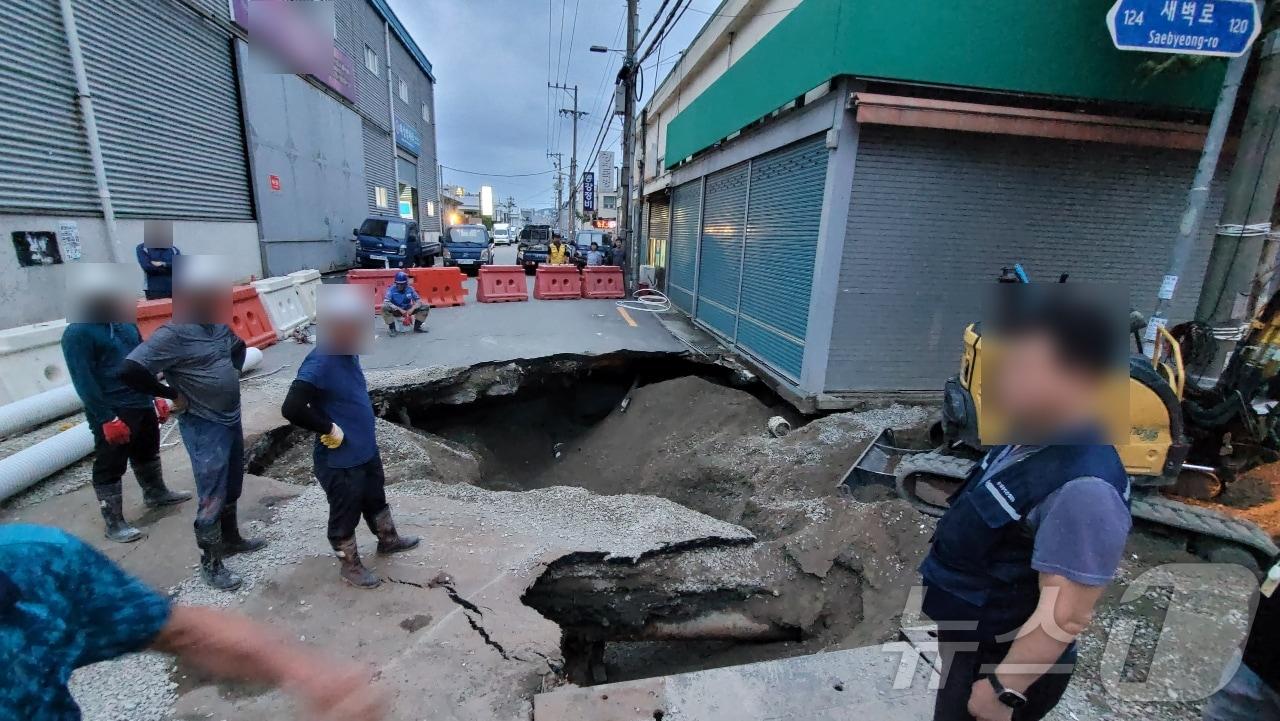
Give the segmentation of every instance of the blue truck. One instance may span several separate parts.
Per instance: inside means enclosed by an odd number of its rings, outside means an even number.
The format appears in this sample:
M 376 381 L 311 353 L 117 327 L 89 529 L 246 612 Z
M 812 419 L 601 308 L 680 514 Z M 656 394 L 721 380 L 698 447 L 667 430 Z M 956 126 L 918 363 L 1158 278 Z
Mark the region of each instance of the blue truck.
M 443 246 L 442 257 L 445 265 L 459 268 L 469 275 L 477 274 L 481 266 L 492 264 L 494 256 L 494 244 L 485 226 L 478 225 L 458 225 L 448 228 L 443 237 Z
M 370 217 L 363 221 L 360 227 L 353 230 L 353 241 L 356 245 L 356 267 L 393 268 L 432 267 L 442 251 L 440 242 L 432 237 L 423 238 L 417 223 L 410 220 Z

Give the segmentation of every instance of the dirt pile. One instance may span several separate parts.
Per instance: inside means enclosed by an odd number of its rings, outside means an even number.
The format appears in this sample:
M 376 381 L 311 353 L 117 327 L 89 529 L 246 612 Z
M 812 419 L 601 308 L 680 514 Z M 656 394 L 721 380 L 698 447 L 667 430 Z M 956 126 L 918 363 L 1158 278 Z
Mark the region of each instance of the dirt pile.
M 480 475 L 479 461 L 470 450 L 457 444 L 424 432 L 376 419 L 376 438 L 380 451 L 388 484 L 417 480 L 428 480 L 444 483 L 478 483 Z M 286 482 L 301 484 L 314 483 L 312 452 L 314 447 L 314 435 L 294 428 L 278 445 L 283 448 L 271 463 L 266 474 Z

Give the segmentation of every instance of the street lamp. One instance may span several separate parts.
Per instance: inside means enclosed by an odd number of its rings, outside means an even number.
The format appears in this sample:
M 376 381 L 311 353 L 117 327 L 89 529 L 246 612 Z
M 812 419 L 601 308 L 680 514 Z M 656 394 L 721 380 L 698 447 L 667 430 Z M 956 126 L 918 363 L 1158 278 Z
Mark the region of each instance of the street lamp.
M 610 49 L 604 46 L 600 45 L 591 45 L 589 51 L 595 53 L 605 53 L 610 51 Z

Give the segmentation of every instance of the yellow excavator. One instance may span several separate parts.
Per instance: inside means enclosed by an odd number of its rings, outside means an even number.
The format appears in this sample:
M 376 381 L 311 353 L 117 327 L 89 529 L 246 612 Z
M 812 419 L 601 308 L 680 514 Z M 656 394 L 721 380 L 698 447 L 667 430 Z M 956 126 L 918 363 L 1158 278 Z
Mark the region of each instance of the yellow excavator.
M 1125 443 L 1116 446 L 1134 487 L 1131 508 L 1136 522 L 1150 530 L 1184 540 L 1189 551 L 1208 561 L 1238 563 L 1258 572 L 1274 564 L 1280 551 L 1272 540 L 1280 528 L 1265 530 L 1219 506 L 1197 505 L 1195 501 L 1216 498 L 1240 474 L 1260 464 L 1280 460 L 1280 408 L 1271 414 L 1280 386 L 1280 298 L 1273 298 L 1252 323 L 1215 386 L 1203 390 L 1188 382 L 1183 352 L 1212 357 L 1212 335 L 1201 324 L 1185 324 L 1169 331 L 1160 326 L 1150 357 L 1143 353 L 1143 319 L 1134 313 L 1131 327 L 1138 350 L 1129 358 L 1129 432 Z M 893 429 L 884 430 L 853 467 L 845 483 L 892 479 L 899 495 L 925 514 L 941 516 L 949 498 L 984 452 L 980 441 L 982 345 L 981 325 L 974 323 L 965 328 L 960 372 L 945 383 L 941 420 L 931 428 L 931 449 L 914 451 L 896 446 Z M 1019 266 L 1013 272 L 1025 282 L 1025 274 Z M 1012 276 L 1007 268 L 1002 281 Z

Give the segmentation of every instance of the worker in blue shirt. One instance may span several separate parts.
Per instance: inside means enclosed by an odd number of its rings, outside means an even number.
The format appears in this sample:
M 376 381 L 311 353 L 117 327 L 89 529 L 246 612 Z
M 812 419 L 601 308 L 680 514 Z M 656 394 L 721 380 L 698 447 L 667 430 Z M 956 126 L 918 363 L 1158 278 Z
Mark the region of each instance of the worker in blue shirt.
M 1117 572 L 1131 525 L 1128 478 L 1117 452 L 1101 431 L 1101 400 L 1113 373 L 1120 373 L 1125 347 L 1123 315 L 1082 294 L 1062 291 L 1026 299 L 995 327 L 984 327 L 984 345 L 993 361 L 982 377 L 984 411 L 999 414 L 1011 434 L 976 465 L 938 523 L 931 550 L 920 568 L 925 588 L 923 611 L 938 624 L 939 656 L 945 662 L 934 714 L 934 720 L 1035 721 L 1048 714 L 1064 694 L 1075 665 L 1075 639 L 1089 625 L 1095 605 Z
M 142 342 L 137 325 L 125 321 L 127 298 L 116 297 L 109 278 L 101 275 L 102 284 L 94 286 L 93 275 L 87 274 L 77 289 L 79 306 L 70 313 L 74 321 L 64 331 L 61 346 L 73 386 L 83 402 L 87 420 L 95 441 L 95 453 L 92 465 L 92 484 L 106 528 L 105 536 L 112 541 L 127 543 L 140 539 L 143 534 L 124 520 L 123 511 L 122 478 L 126 468 L 131 466 L 147 507 L 154 508 L 181 503 L 193 497 L 190 493 L 171 491 L 166 487 L 159 455 L 159 425 L 168 417 L 169 407 L 166 401 L 130 388 L 119 380 L 118 373 L 126 356 Z
M 181 253 L 179 249 L 171 245 L 152 246 L 144 242 L 136 245 L 136 254 L 138 262 L 145 276 L 146 284 L 144 293 L 147 300 L 172 298 L 173 258 Z
M 391 336 L 398 335 L 397 323 L 412 317 L 414 332 L 426 332 L 423 325 L 429 314 L 430 306 L 422 301 L 419 295 L 410 283 L 408 274 L 400 270 L 395 276 L 393 284 L 386 291 L 382 308 L 382 319 L 387 325 Z
M 374 721 L 382 717 L 385 703 L 363 668 L 319 655 L 244 617 L 214 608 L 171 604 L 167 597 L 147 587 L 83 542 L 58 529 L 20 524 L 0 524 L 0 653 L 6 661 L 5 683 L 0 683 L 0 721 L 79 721 L 82 714 L 67 685 L 74 669 L 146 649 L 169 654 L 218 679 L 251 681 L 287 689 L 309 709 L 311 718 L 350 721 Z
M 282 405 L 282 415 L 291 422 L 317 435 L 313 455 L 315 475 L 329 502 L 328 540 L 340 561 L 340 578 L 358 588 L 374 588 L 382 582 L 364 566 L 359 555 L 355 533 L 362 516 L 378 540 L 377 552 L 384 555 L 409 550 L 419 545 L 419 538 L 398 535 L 385 494 L 385 476 L 375 433 L 375 417 L 358 354 L 368 333 L 367 300 L 358 292 L 347 292 L 345 285 L 320 289 L 325 294 L 319 298 L 320 343 L 303 361 Z

